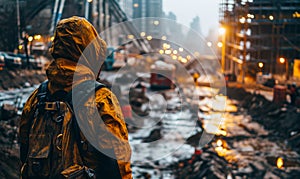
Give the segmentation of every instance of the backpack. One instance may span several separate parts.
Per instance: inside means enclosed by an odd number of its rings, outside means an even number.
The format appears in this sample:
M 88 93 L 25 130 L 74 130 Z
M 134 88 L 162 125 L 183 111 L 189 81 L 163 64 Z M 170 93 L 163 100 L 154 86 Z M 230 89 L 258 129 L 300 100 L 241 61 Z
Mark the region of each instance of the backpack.
M 96 178 L 95 171 L 87 166 L 83 160 L 84 150 L 82 145 L 86 140 L 80 131 L 74 114 L 72 100 L 72 91 L 75 91 L 74 89 L 68 93 L 64 91 L 59 91 L 51 95 L 48 89 L 48 81 L 44 81 L 38 88 L 37 97 L 38 102 L 30 119 L 30 128 L 28 136 L 29 138 L 26 161 L 21 170 L 23 178 Z M 80 100 L 83 104 L 96 91 L 106 86 L 96 81 L 91 80 L 80 83 L 76 86 L 76 95 L 80 96 Z M 96 86 L 94 88 L 88 89 L 85 88 L 90 85 Z M 112 167 L 116 167 L 117 163 L 115 159 L 114 162 Z

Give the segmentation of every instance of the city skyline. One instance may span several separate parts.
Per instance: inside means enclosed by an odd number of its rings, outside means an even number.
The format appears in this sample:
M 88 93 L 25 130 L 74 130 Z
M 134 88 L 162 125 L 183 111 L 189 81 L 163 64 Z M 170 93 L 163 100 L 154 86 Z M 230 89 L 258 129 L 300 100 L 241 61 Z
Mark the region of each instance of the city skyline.
M 219 21 L 218 16 L 219 13 L 218 8 L 218 0 L 201 1 L 197 0 L 176 1 L 176 3 L 175 4 L 173 0 L 163 0 L 163 10 L 167 15 L 169 12 L 173 12 L 176 16 L 177 18 L 177 22 L 184 25 L 190 28 L 190 24 L 195 17 L 199 15 L 200 21 L 201 31 L 204 36 L 208 36 L 210 29 L 214 28 L 218 28 Z

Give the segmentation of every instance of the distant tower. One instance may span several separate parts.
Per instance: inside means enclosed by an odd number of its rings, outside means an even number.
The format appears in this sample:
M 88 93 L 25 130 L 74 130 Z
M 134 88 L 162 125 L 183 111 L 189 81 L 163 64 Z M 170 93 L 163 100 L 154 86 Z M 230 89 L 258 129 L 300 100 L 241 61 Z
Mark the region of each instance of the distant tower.
M 197 33 L 202 34 L 201 29 L 200 23 L 200 19 L 199 16 L 196 16 L 196 18 L 195 16 L 190 24 L 190 28 L 197 32 Z
M 167 16 L 166 17 L 166 18 L 176 21 L 177 20 L 177 16 L 172 12 L 169 12 Z
M 136 18 L 153 17 L 161 18 L 163 14 L 162 7 L 162 0 L 133 0 L 132 4 L 133 8 L 133 13 L 132 18 L 134 19 Z M 159 26 L 159 22 L 147 22 L 142 20 L 141 23 L 138 28 L 139 29 L 142 31 L 155 32 L 159 32 L 159 28 L 157 27 L 153 28 L 153 25 Z

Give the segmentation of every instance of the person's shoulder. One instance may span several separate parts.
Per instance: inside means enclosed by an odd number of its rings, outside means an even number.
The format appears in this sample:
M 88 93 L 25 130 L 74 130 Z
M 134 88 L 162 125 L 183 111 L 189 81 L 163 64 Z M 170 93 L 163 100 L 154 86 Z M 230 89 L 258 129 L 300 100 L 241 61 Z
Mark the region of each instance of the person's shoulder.
M 31 111 L 32 108 L 33 110 L 33 107 L 36 103 L 37 105 L 37 97 L 36 99 L 38 92 L 38 88 L 34 90 L 28 98 L 25 104 L 24 103 L 23 112 L 26 111 Z
M 108 98 L 110 99 L 115 97 L 114 93 L 108 88 L 107 87 L 103 87 L 99 89 L 95 92 L 96 100 L 97 101 L 105 99 L 109 99 Z
M 108 95 L 112 94 L 112 92 L 109 88 L 105 87 L 102 87 L 96 91 L 96 95 Z

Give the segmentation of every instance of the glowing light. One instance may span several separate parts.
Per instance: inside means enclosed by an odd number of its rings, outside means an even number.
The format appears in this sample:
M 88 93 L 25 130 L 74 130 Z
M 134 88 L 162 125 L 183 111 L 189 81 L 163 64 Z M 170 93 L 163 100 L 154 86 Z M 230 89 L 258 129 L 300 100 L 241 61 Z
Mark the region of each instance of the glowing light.
M 300 13 L 298 13 L 297 10 L 294 14 L 293 12 L 293 18 L 300 18 Z
M 163 46 L 164 49 L 169 49 L 171 47 L 170 44 L 164 43 Z
M 274 18 L 271 14 L 269 17 L 270 20 L 274 20 Z
M 223 130 L 219 130 L 215 133 L 219 135 L 226 136 L 227 134 L 227 132 Z
M 174 54 L 172 57 L 173 60 L 176 60 L 177 58 L 176 54 L 175 56 Z
M 156 20 L 152 23 L 155 25 L 159 25 L 160 22 L 157 20 Z
M 210 47 L 212 46 L 212 42 L 207 42 L 207 46 Z
M 141 32 L 140 35 L 142 37 L 143 37 L 147 34 L 145 32 Z
M 166 49 L 165 54 L 169 55 L 173 52 L 171 50 L 167 50 Z
M 139 4 L 138 3 L 134 3 L 133 6 L 134 8 L 138 8 L 139 6 Z
M 219 29 L 219 33 L 220 35 L 224 35 L 226 31 L 227 30 L 223 27 L 220 27 Z
M 217 142 L 216 142 L 218 147 L 220 147 L 224 144 L 223 143 L 221 139 L 218 139 Z
M 221 48 L 223 45 L 223 43 L 222 42 L 218 42 L 217 45 L 217 46 Z
M 254 19 L 255 16 L 252 14 L 247 14 L 247 17 L 250 18 Z
M 244 24 L 246 22 L 246 18 L 245 17 L 241 17 L 239 20 L 240 23 Z
M 33 37 L 31 36 L 30 37 L 29 35 L 28 40 L 30 43 L 33 39 Z
M 190 54 L 189 56 L 188 54 L 186 57 L 187 60 L 190 60 L 191 58 Z
M 147 38 L 146 36 L 147 40 L 150 40 L 148 41 L 152 40 L 152 36 L 147 36 Z
M 19 45 L 18 48 L 20 50 L 24 47 L 21 45 Z
M 160 55 L 161 54 L 164 54 L 164 50 L 159 50 Z
M 264 65 L 263 62 L 259 62 L 258 65 L 259 68 L 263 68 Z
M 52 42 L 54 40 L 54 36 L 53 35 L 50 39 Z
M 34 40 L 40 40 L 41 39 L 41 35 L 34 35 Z
M 281 63 L 285 63 L 285 58 L 281 57 L 279 59 L 280 64 Z
M 129 39 L 134 39 L 134 35 L 129 34 L 127 37 Z
M 277 168 L 281 169 L 281 167 L 282 169 L 284 165 L 284 161 L 283 158 L 279 157 L 278 156 L 276 163 Z
M 183 63 L 187 63 L 187 59 L 186 58 L 182 58 L 181 61 Z
M 93 0 L 87 0 L 87 2 L 91 3 Z
M 179 49 L 180 52 L 183 52 L 184 49 L 181 47 Z
M 162 36 L 161 40 L 162 39 L 163 40 L 167 40 L 167 37 L 166 36 Z
M 173 50 L 173 54 L 176 54 L 174 55 L 178 54 L 178 51 L 177 50 Z

